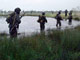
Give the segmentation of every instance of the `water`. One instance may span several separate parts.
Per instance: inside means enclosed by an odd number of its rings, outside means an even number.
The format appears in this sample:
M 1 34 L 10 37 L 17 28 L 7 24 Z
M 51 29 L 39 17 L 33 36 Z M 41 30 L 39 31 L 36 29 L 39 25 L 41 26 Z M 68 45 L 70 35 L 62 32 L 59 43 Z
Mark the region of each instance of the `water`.
M 20 33 L 24 33 L 29 34 L 35 32 L 40 32 L 40 26 L 38 22 L 37 24 L 38 17 L 26 16 L 24 16 L 21 20 L 20 28 L 19 28 L 18 32 Z M 7 22 L 5 20 L 7 19 L 3 17 L 0 17 L 0 32 L 4 32 L 8 34 L 9 34 L 9 30 Z M 48 22 L 48 23 L 45 24 L 45 30 L 50 29 L 56 29 L 56 20 L 53 18 L 47 18 Z M 74 27 L 78 25 L 80 25 L 80 22 L 79 21 L 75 21 L 73 20 L 71 27 L 69 24 L 68 26 L 68 21 L 62 20 L 64 21 L 60 21 L 62 22 L 62 25 L 61 29 L 70 28 Z

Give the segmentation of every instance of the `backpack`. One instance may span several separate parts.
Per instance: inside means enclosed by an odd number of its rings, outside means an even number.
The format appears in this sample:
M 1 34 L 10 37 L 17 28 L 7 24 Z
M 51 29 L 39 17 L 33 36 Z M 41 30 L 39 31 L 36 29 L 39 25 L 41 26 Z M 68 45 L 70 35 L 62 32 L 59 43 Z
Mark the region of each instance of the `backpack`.
M 15 13 L 14 12 L 12 13 L 6 18 L 6 22 L 10 24 L 12 24 L 14 22 L 12 21 L 14 16 L 15 16 Z
M 62 20 L 62 18 L 58 13 L 55 18 L 55 19 L 60 20 Z
M 72 19 L 72 16 L 69 16 L 68 19 Z

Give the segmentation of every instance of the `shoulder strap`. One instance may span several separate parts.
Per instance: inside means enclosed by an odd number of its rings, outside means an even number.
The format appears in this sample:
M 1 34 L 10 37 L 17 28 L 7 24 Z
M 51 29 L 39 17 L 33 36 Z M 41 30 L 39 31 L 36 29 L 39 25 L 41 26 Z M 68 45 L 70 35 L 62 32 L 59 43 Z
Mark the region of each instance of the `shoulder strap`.
M 14 13 L 13 20 L 13 24 L 14 26 L 16 19 L 15 21 L 16 15 L 16 13 Z

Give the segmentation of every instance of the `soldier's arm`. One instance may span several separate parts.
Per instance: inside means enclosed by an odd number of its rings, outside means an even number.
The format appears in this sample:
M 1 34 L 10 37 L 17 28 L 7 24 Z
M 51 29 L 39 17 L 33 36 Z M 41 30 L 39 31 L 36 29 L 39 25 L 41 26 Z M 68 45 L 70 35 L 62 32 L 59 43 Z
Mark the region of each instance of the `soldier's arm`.
M 47 20 L 45 16 L 44 18 L 46 23 L 47 23 Z
M 24 14 L 20 16 L 20 20 L 25 14 L 24 12 Z
M 60 16 L 62 15 L 59 16 L 61 21 L 62 20 L 64 19 Z
M 16 15 L 16 20 L 19 25 L 21 22 L 19 15 Z

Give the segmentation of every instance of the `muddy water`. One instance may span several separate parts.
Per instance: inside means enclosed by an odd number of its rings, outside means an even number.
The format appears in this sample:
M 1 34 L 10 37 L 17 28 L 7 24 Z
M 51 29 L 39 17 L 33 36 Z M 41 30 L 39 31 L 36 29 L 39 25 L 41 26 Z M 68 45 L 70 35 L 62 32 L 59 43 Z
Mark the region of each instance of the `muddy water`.
M 26 16 L 24 16 L 21 20 L 20 28 L 19 28 L 18 32 L 20 33 L 24 33 L 29 34 L 35 32 L 40 32 L 39 22 L 38 24 L 37 21 L 38 17 Z M 0 17 L 0 31 L 1 33 L 4 32 L 8 34 L 9 34 L 9 31 L 7 22 L 5 20 L 7 19 L 3 17 Z M 45 24 L 45 30 L 50 29 L 56 29 L 56 20 L 53 18 L 47 18 L 48 22 L 48 23 Z M 80 22 L 78 21 L 74 21 L 73 19 L 72 25 L 68 25 L 68 21 L 62 20 L 64 21 L 60 21 L 62 22 L 62 26 L 61 29 L 70 28 L 74 27 L 78 25 L 80 25 Z

